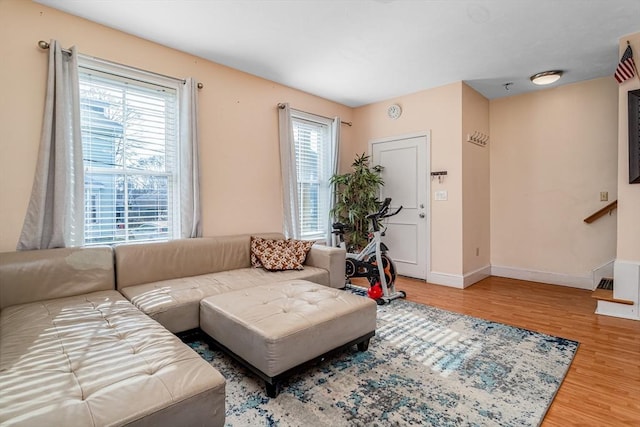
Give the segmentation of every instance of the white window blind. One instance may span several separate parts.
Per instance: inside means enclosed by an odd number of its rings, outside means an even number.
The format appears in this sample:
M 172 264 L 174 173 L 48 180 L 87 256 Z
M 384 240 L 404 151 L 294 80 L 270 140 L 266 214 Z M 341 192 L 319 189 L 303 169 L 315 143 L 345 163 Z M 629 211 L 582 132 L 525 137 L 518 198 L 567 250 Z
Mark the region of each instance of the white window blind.
M 85 173 L 85 245 L 108 244 L 130 241 L 166 240 L 176 236 L 178 207 L 177 158 L 177 89 L 168 85 L 144 81 L 115 73 L 86 67 L 81 64 L 79 76 L 80 84 L 81 124 Z
M 301 237 L 305 239 L 324 239 L 327 229 L 330 191 L 329 182 L 331 174 L 330 143 L 330 120 L 311 115 L 294 112 L 292 116 L 293 135 L 295 144 L 297 175 L 299 214 L 301 230 Z

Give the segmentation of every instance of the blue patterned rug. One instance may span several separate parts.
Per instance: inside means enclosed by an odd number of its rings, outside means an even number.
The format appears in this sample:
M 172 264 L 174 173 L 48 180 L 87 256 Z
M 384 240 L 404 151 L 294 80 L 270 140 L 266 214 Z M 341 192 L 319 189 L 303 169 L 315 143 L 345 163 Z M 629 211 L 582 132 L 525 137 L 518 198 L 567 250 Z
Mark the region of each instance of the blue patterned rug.
M 273 400 L 266 395 L 263 382 L 221 352 L 211 350 L 203 340 L 191 340 L 188 344 L 222 373 L 226 380 L 226 426 L 403 426 L 407 425 L 442 426 L 539 426 L 562 382 L 577 350 L 578 342 L 488 321 L 402 300 L 378 307 L 378 320 L 376 334 L 366 352 L 359 352 L 354 348 L 310 365 L 284 383 L 279 396 Z

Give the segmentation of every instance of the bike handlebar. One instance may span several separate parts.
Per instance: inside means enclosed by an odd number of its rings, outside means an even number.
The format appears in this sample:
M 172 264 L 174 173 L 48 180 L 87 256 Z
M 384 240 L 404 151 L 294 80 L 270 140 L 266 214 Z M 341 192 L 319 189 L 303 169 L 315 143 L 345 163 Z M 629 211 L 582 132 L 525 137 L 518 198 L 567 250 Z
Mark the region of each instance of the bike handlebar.
M 371 214 L 367 215 L 366 218 L 372 221 L 372 225 L 375 231 L 379 231 L 379 225 L 377 219 L 387 218 L 396 215 L 404 208 L 401 206 L 394 212 L 390 214 L 388 212 L 389 207 L 391 203 L 392 198 L 385 198 L 385 199 L 380 207 L 378 212 Z M 332 233 L 338 235 L 343 235 L 347 231 L 352 229 L 341 223 L 337 222 L 333 224 L 332 223 L 333 229 Z
M 401 206 L 393 213 L 389 214 L 387 213 L 392 199 L 390 198 L 385 198 L 378 212 L 367 215 L 366 218 L 371 220 L 391 217 L 397 214 L 402 210 L 403 206 Z
M 382 216 L 384 217 L 382 218 L 385 218 L 393 216 L 399 213 L 403 208 L 403 206 L 400 206 L 394 213 Z

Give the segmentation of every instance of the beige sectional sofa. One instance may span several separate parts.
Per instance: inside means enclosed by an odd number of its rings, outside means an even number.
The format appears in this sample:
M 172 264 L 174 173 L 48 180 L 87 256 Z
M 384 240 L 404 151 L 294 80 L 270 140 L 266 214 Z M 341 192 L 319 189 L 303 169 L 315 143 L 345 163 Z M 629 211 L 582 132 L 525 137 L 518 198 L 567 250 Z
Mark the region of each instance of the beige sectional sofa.
M 225 380 L 219 373 L 171 333 L 137 309 L 116 290 L 112 248 L 84 248 L 2 253 L 0 259 L 0 426 L 134 426 L 223 425 L 225 417 Z
M 118 290 L 137 307 L 175 334 L 199 327 L 200 301 L 206 297 L 246 288 L 296 279 L 302 279 L 334 288 L 343 288 L 345 281 L 345 250 L 314 244 L 307 256 L 303 270 L 271 271 L 251 267 L 250 254 L 250 243 L 251 235 L 240 235 L 179 240 L 157 243 L 115 246 L 115 260 Z M 283 239 L 283 234 L 272 233 L 257 235 L 264 238 Z
M 338 289 L 344 285 L 344 250 L 316 245 L 309 252 L 303 271 L 270 272 L 250 267 L 250 235 L 189 239 L 158 243 L 120 245 L 113 248 L 81 248 L 2 253 L 0 257 L 0 425 L 71 425 L 94 426 L 134 425 L 157 426 L 223 425 L 225 414 L 224 377 L 172 334 L 200 327 L 200 300 L 213 295 L 295 279 L 304 279 Z M 281 234 L 262 234 L 263 237 L 282 238 Z

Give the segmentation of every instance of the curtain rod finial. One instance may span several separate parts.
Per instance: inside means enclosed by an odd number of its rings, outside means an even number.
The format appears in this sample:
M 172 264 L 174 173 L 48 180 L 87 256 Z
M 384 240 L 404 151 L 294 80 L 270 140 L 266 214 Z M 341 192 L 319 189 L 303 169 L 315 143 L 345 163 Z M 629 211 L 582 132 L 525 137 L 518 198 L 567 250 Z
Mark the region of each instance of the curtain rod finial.
M 38 42 L 38 46 L 42 49 L 49 49 L 50 45 L 48 42 L 41 40 Z

